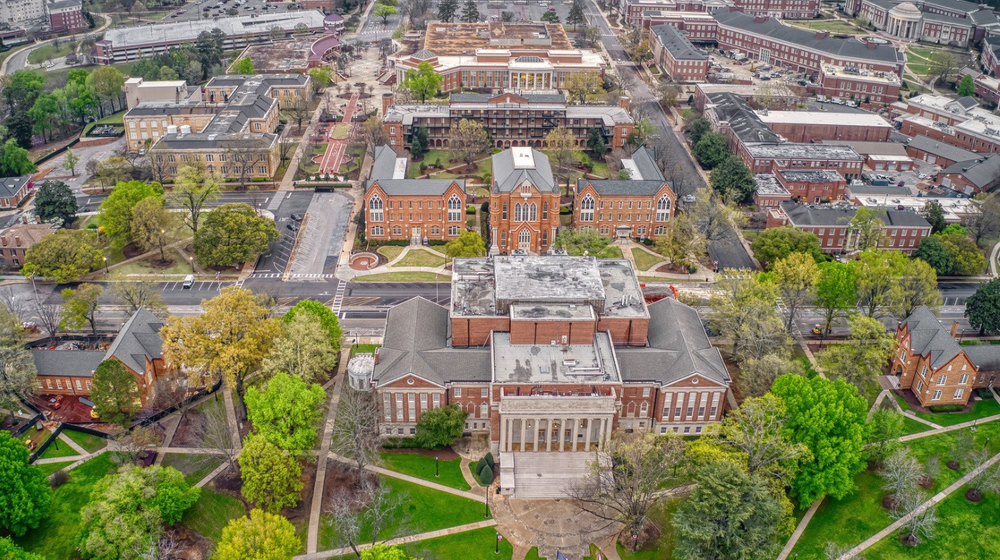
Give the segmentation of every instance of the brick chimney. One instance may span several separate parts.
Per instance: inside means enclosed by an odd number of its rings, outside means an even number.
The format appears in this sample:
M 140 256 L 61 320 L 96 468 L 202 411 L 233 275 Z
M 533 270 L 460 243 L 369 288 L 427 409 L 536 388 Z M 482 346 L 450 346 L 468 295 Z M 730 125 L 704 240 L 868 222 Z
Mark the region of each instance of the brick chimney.
M 21 238 L 20 236 L 15 236 L 14 239 L 15 244 L 18 248 L 19 247 L 22 245 Z
M 5 247 L 8 245 L 8 238 L 6 237 L 0 237 L 0 244 Z
M 630 111 L 630 98 L 627 96 L 620 96 L 618 102 L 619 106 L 627 111 Z
M 388 93 L 384 93 L 382 97 L 382 112 L 383 116 L 387 114 L 388 108 L 394 104 L 394 94 L 390 92 Z
M 875 50 L 877 47 L 877 45 L 873 42 L 870 41 L 866 43 L 868 49 L 871 50 Z
M 823 39 L 828 37 L 830 33 L 828 32 L 830 31 L 822 30 L 820 31 L 816 31 L 815 36 L 816 39 Z
M 766 22 L 769 18 L 770 20 L 769 16 L 764 15 L 760 15 L 755 17 L 755 22 L 757 23 L 761 23 Z
M 380 361 L 380 353 L 379 351 L 381 347 L 376 347 L 374 351 L 374 365 L 378 365 Z
M 959 327 L 959 322 L 954 320 L 952 325 L 950 333 L 953 338 L 957 335 Z

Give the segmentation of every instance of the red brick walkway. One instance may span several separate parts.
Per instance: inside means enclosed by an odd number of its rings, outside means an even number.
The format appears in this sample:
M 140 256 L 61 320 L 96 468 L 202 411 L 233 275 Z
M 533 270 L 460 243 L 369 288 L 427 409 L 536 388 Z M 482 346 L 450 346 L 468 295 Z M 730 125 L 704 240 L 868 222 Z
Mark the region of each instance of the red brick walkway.
M 346 150 L 348 139 L 336 140 L 332 138 L 333 132 L 336 128 L 336 124 L 329 129 L 330 136 L 326 151 L 319 167 L 319 173 L 329 173 L 334 174 L 338 172 L 343 161 Z M 359 97 L 358 93 L 353 93 L 344 110 L 344 118 L 343 122 L 337 124 L 347 124 L 353 127 L 352 120 L 354 114 L 358 107 L 358 101 Z

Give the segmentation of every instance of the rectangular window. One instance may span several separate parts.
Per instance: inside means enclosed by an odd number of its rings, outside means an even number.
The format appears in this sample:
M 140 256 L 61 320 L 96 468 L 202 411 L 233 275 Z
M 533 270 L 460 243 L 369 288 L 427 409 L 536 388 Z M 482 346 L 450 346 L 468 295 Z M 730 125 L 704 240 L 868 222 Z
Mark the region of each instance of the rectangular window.
M 397 421 L 403 421 L 403 397 L 402 393 L 395 394 L 396 418 Z
M 440 407 L 440 399 L 441 395 L 438 393 L 436 393 L 432 395 L 432 400 L 433 408 L 437 408 Z
M 391 412 L 391 399 L 389 393 L 383 393 L 383 416 L 386 421 L 390 421 L 392 417 Z
M 940 400 L 942 394 L 942 390 L 937 390 L 933 392 L 932 400 Z
M 648 398 L 650 395 L 650 388 L 648 387 L 644 387 L 643 390 L 642 394 L 643 398 Z
M 663 413 L 663 419 L 668 419 L 671 405 L 672 397 L 672 393 L 666 393 L 664 398 Z
M 947 380 L 947 376 L 945 375 L 940 375 L 937 380 L 937 385 L 945 385 Z
M 685 419 L 686 419 L 690 420 L 693 415 L 694 408 L 692 407 L 687 407 L 686 412 Z
M 455 398 L 456 397 L 457 398 L 462 396 L 462 391 L 461 387 L 455 387 L 453 393 Z
M 483 387 L 482 389 L 481 387 L 481 396 L 482 398 L 486 398 L 489 396 L 488 391 L 489 393 L 489 389 L 487 387 Z
M 415 401 L 416 395 L 413 393 L 409 393 L 407 397 L 408 411 L 408 417 L 410 422 L 416 422 L 416 410 Z
M 923 381 L 918 381 L 917 386 L 917 393 L 918 393 L 922 392 L 923 386 L 924 386 Z
M 967 383 L 969 378 L 969 374 L 962 374 L 960 378 L 960 380 L 959 384 L 963 385 Z
M 964 393 L 964 388 L 959 388 L 955 390 L 953 399 L 960 399 L 963 397 Z
M 425 393 L 421 393 L 420 398 L 420 405 L 421 411 L 423 411 L 427 410 L 427 394 Z

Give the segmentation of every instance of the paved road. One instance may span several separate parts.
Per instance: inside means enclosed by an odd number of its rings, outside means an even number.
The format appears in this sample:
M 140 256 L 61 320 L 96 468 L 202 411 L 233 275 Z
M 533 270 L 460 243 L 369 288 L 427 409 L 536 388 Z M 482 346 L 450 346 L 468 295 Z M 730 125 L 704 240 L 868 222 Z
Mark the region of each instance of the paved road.
M 43 45 L 50 43 L 56 39 L 49 40 L 40 42 L 19 51 L 11 55 L 0 64 L 0 74 L 11 74 L 18 70 L 24 69 L 27 63 L 27 58 L 30 52 Z M 102 34 L 104 30 L 111 23 L 111 18 L 103 16 L 102 14 L 94 13 L 95 18 L 102 18 L 103 22 L 94 30 L 79 36 L 74 35 L 78 41 L 82 41 L 86 36 L 97 36 Z M 67 37 L 58 37 L 59 40 L 67 40 Z
M 224 204 L 237 203 L 243 203 L 253 206 L 257 204 L 262 208 L 266 208 L 271 199 L 275 195 L 275 191 L 239 192 L 228 191 L 220 193 L 217 199 L 208 203 L 207 207 L 216 207 Z M 95 195 L 82 195 L 77 197 L 80 213 L 97 212 L 102 202 L 108 197 L 108 193 Z M 307 204 L 313 192 L 297 192 L 292 194 L 294 198 L 304 198 Z M 167 204 L 168 207 L 176 207 L 171 204 Z M 291 209 L 288 214 L 297 211 Z

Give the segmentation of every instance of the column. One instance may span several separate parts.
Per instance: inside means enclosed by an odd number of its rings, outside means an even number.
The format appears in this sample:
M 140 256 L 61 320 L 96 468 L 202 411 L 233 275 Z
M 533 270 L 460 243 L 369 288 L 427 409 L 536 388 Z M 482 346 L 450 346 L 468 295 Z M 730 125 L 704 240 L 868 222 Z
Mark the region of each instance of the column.
M 585 450 L 589 452 L 590 450 L 591 439 L 592 427 L 592 418 L 587 418 L 586 421 Z
M 576 444 L 579 426 L 580 419 L 578 418 L 571 419 L 572 423 L 572 429 L 571 446 L 570 451 L 575 452 L 576 450 Z
M 546 451 L 551 452 L 553 432 L 552 429 L 553 421 L 552 417 L 546 420 Z
M 526 420 L 522 417 L 520 420 L 521 429 L 520 432 L 520 451 L 523 452 L 525 451 L 526 423 Z
M 564 451 L 565 437 L 566 422 L 565 418 L 560 418 L 559 423 L 560 421 L 559 432 L 559 451 L 562 452 Z
M 500 419 L 500 438 L 498 448 L 501 452 L 507 452 L 506 443 L 506 439 L 508 431 L 507 428 L 507 418 Z

